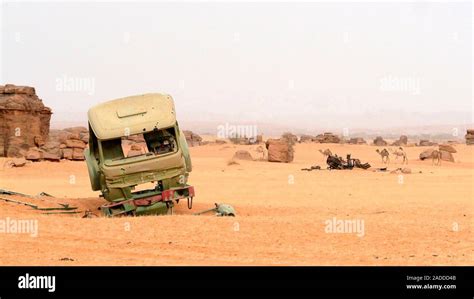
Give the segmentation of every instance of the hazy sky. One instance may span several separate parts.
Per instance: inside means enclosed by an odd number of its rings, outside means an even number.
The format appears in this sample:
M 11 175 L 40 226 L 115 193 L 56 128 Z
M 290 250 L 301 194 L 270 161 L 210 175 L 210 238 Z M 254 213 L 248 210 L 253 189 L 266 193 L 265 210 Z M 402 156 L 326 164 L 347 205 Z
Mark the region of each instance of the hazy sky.
M 169 92 L 176 101 L 178 118 L 186 121 L 261 122 L 300 126 L 329 127 L 382 127 L 427 124 L 444 124 L 472 122 L 473 113 L 472 82 L 472 12 L 471 3 L 335 3 L 99 3 L 68 4 L 59 2 L 45 3 L 7 3 L 2 6 L 1 82 L 34 86 L 46 105 L 53 108 L 53 121 L 70 121 L 85 120 L 88 107 L 102 101 L 147 92 Z

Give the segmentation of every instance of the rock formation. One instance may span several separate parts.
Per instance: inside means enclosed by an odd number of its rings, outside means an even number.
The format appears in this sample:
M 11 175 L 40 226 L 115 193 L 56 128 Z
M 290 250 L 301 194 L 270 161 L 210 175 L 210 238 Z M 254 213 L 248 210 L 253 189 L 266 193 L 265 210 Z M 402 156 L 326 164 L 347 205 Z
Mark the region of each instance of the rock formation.
M 473 145 L 474 143 L 474 129 L 468 129 L 466 135 L 465 134 L 466 144 L 469 145 Z
M 30 147 L 36 147 L 35 141 L 41 143 L 42 140 L 46 140 L 48 136 L 51 115 L 52 113 L 50 108 L 46 107 L 38 97 L 33 87 L 23 86 L 16 86 L 9 83 L 4 86 L 0 86 L 0 156 L 13 157 L 19 157 L 24 156 Z
M 405 135 L 401 135 L 399 139 L 399 140 L 396 141 L 391 144 L 393 146 L 406 146 L 408 143 L 408 137 Z
M 268 153 L 268 162 L 283 162 L 287 163 L 292 162 L 294 158 L 294 154 L 293 145 L 286 139 L 280 138 L 282 139 L 268 139 L 266 142 L 266 146 Z
M 374 139 L 373 143 L 374 145 L 379 146 L 387 146 L 388 143 L 380 136 L 378 136 Z
M 367 144 L 367 143 L 363 138 L 359 137 L 354 137 L 356 138 L 352 138 L 347 142 L 350 144 Z
M 194 133 L 191 131 L 185 131 L 187 130 L 183 131 L 183 132 L 185 136 L 187 143 L 189 147 L 197 146 L 201 145 L 202 139 L 199 135 Z
M 315 137 L 315 140 L 320 143 L 340 143 L 341 141 L 341 140 L 338 136 L 334 134 L 329 132 L 325 132 L 324 134 L 320 134 Z

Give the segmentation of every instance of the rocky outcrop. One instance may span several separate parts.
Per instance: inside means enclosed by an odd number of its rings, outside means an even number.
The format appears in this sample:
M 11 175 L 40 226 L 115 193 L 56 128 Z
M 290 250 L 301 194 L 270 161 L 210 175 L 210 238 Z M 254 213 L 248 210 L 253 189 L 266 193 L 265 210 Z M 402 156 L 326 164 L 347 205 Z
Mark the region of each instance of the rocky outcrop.
M 405 135 L 401 135 L 399 139 L 400 140 L 397 140 L 390 145 L 394 146 L 406 146 L 408 143 L 408 137 Z
M 83 127 L 75 127 L 73 128 L 67 128 L 63 130 L 51 130 L 47 141 L 42 143 L 42 145 L 37 144 L 37 146 L 29 148 L 29 149 L 25 155 L 26 160 L 37 161 L 45 160 L 50 161 L 60 161 L 61 159 L 72 160 L 77 160 L 81 161 L 85 159 L 84 154 L 84 149 L 87 148 L 89 139 L 88 138 L 89 134 L 87 128 Z
M 185 131 L 187 130 L 183 131 L 183 132 L 185 136 L 187 143 L 189 147 L 197 146 L 201 145 L 202 139 L 199 135 L 194 133 L 191 131 Z
M 451 153 L 457 153 L 457 151 L 452 145 L 447 144 L 443 144 L 439 145 L 439 147 L 440 152 L 441 151 L 445 151 Z
M 51 109 L 45 106 L 41 99 L 39 99 L 33 87 L 25 86 L 17 86 L 10 84 L 3 86 L 0 85 L 0 156 L 13 157 L 20 157 L 24 156 L 30 147 L 34 147 L 46 140 L 48 136 L 51 114 Z
M 465 136 L 467 146 L 468 145 L 474 145 L 474 129 L 468 129 Z
M 340 143 L 341 141 L 341 140 L 338 136 L 334 134 L 329 132 L 325 132 L 324 134 L 320 134 L 315 137 L 315 140 L 320 143 Z
M 367 144 L 367 143 L 364 139 L 360 137 L 355 137 L 357 138 L 352 138 L 347 142 L 350 144 Z
M 437 143 L 429 141 L 430 140 L 420 140 L 418 146 L 432 146 L 437 145 Z
M 294 134 L 293 134 L 290 132 L 286 132 L 282 134 L 281 138 L 286 140 L 292 145 L 293 145 L 298 141 L 298 137 Z
M 268 162 L 282 162 L 287 163 L 292 162 L 294 158 L 294 154 L 293 145 L 286 139 L 280 138 L 282 139 L 268 139 L 266 142 L 266 146 L 268 153 Z
M 308 135 L 301 135 L 299 141 L 300 143 L 304 143 L 313 142 L 315 138 L 314 136 Z
M 387 146 L 388 143 L 380 136 L 378 136 L 373 140 L 373 144 L 377 146 Z

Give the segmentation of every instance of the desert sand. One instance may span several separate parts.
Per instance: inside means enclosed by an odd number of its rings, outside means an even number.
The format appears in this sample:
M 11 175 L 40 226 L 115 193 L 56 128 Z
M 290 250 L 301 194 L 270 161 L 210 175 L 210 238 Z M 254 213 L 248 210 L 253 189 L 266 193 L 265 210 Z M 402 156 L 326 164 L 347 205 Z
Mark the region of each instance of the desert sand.
M 403 175 L 359 169 L 339 171 L 318 170 L 309 172 L 299 170 L 316 164 L 326 168 L 325 159 L 317 150 L 330 148 L 332 152 L 344 156 L 349 153 L 374 167 L 383 167 L 375 146 L 307 143 L 295 145 L 295 160 L 291 163 L 272 163 L 260 161 L 239 161 L 239 165 L 226 165 L 236 150 L 247 149 L 257 159 L 256 146 L 218 145 L 214 144 L 190 148 L 194 168 L 189 181 L 195 187 L 196 193 L 193 210 L 188 210 L 184 201 L 175 207 L 174 215 L 114 218 L 103 218 L 97 208 L 106 202 L 95 192 L 91 191 L 85 162 L 68 161 L 31 163 L 21 168 L 1 168 L 0 173 L 0 188 L 34 195 L 43 191 L 56 196 L 27 200 L 42 206 L 53 206 L 57 203 L 68 203 L 82 210 L 91 209 L 101 217 L 81 218 L 82 214 L 72 215 L 45 215 L 26 206 L 0 201 L 0 219 L 38 219 L 38 237 L 22 234 L 0 233 L 0 265 L 348 265 L 472 265 L 474 258 L 473 220 L 474 208 L 474 146 L 456 145 L 455 164 L 443 161 L 441 166 L 433 166 L 431 161 L 418 161 L 418 154 L 426 148 L 418 147 L 406 147 L 412 173 Z M 364 220 L 364 236 L 347 233 L 326 233 L 325 221 L 335 218 Z M 195 216 L 191 213 L 212 207 L 215 202 L 232 204 L 237 212 L 237 217 L 217 217 L 212 214 Z M 389 170 L 403 166 L 393 158 Z

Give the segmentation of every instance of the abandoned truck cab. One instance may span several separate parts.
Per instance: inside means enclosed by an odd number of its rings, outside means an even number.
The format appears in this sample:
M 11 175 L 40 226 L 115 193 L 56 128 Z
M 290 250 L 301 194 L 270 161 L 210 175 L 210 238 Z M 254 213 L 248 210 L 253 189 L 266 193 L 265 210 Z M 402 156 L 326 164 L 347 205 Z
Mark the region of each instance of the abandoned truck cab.
M 89 148 L 85 150 L 85 156 L 88 168 L 92 190 L 101 191 L 102 195 L 109 203 L 101 207 L 106 216 L 129 215 L 166 214 L 172 213 L 173 205 L 183 198 L 187 198 L 188 208 L 192 208 L 192 200 L 194 196 L 194 188 L 187 184 L 188 176 L 192 169 L 191 161 L 185 137 L 178 125 L 176 118 L 174 102 L 170 95 L 154 93 L 118 99 L 99 104 L 91 108 L 88 112 L 89 130 L 90 134 Z M 153 182 L 152 188 L 133 192 L 136 186 Z

